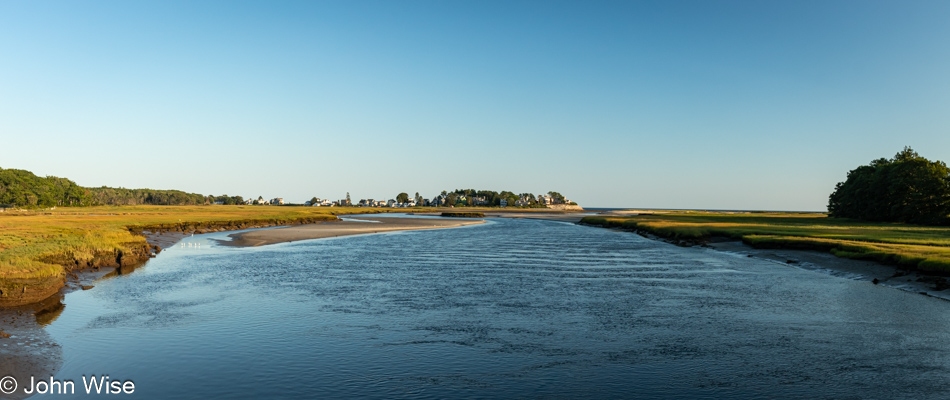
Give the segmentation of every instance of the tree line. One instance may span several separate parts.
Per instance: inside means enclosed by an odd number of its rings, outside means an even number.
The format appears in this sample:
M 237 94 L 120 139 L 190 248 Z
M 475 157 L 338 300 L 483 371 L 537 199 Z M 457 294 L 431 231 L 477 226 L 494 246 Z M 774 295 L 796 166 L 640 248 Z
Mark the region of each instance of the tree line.
M 26 170 L 0 168 L 0 205 L 29 208 L 108 205 L 191 205 L 210 204 L 220 200 L 227 204 L 244 203 L 240 196 L 208 196 L 175 190 L 131 189 L 106 187 L 90 188 L 83 187 L 68 179 L 50 176 L 40 177 Z

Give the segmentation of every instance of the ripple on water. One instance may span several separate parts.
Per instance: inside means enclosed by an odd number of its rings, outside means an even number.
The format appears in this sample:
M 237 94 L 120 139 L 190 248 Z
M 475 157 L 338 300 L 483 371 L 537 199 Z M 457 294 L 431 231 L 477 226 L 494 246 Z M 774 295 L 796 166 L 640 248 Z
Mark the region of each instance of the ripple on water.
M 365 398 L 566 397 L 759 398 L 941 398 L 948 377 L 950 319 L 944 302 L 823 274 L 696 248 L 682 248 L 624 233 L 547 221 L 505 219 L 463 229 L 429 230 L 300 242 L 250 249 L 209 246 L 170 249 L 133 274 L 101 282 L 92 290 L 69 294 L 63 314 L 47 330 L 64 347 L 65 368 L 57 375 L 70 380 L 99 370 L 135 379 L 138 396 L 146 398 L 360 397 Z

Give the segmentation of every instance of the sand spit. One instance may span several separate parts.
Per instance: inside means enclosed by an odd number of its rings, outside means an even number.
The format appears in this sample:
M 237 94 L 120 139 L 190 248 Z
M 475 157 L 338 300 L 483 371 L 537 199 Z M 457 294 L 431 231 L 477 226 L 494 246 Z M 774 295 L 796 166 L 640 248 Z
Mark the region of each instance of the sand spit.
M 513 218 L 536 219 L 557 221 L 574 223 L 578 223 L 583 218 L 589 215 L 582 215 L 567 213 L 518 213 L 507 212 L 503 213 L 485 213 L 486 217 L 507 218 Z
M 251 231 L 231 234 L 232 241 L 218 241 L 224 245 L 242 247 L 258 246 L 302 240 L 336 237 L 341 236 L 378 233 L 411 230 L 448 228 L 484 223 L 484 220 L 472 220 L 421 218 L 365 217 L 345 217 L 344 220 L 293 226 L 281 228 Z
M 492 218 L 512 218 L 535 219 L 559 221 L 564 222 L 577 223 L 586 216 L 594 215 L 593 213 L 575 212 L 559 212 L 555 211 L 543 212 L 536 211 L 532 212 L 495 211 L 483 211 L 485 217 Z M 440 216 L 440 213 L 412 213 L 415 215 Z

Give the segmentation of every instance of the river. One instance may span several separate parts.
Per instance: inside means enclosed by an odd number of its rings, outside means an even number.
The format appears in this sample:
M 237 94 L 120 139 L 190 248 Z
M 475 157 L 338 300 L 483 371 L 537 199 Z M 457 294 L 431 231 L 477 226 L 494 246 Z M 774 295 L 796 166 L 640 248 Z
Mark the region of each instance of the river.
M 228 233 L 197 235 L 166 251 L 133 273 L 97 282 L 95 289 L 67 294 L 63 313 L 44 329 L 62 348 L 64 362 L 55 379 L 76 381 L 76 393 L 84 392 L 82 376 L 107 374 L 113 380 L 134 380 L 135 392 L 129 398 L 167 399 L 348 398 L 740 398 L 944 398 L 950 375 L 950 302 L 707 248 L 682 248 L 627 233 L 552 221 L 492 218 L 485 224 L 453 229 L 414 231 L 305 241 L 254 248 L 233 248 L 214 244 Z

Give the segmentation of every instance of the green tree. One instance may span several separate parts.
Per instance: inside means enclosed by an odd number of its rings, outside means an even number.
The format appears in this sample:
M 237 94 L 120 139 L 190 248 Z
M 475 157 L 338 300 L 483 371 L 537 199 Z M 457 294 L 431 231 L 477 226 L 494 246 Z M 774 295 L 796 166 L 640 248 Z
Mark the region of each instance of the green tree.
M 400 193 L 396 196 L 396 202 L 401 204 L 403 203 L 407 203 L 409 198 L 408 194 L 404 192 Z
M 446 196 L 446 200 L 445 204 L 448 206 L 454 206 L 458 202 L 459 196 L 458 194 L 454 193 L 447 193 Z
M 943 161 L 928 161 L 908 146 L 891 159 L 880 159 L 872 161 L 869 165 L 861 166 L 849 172 L 846 181 L 837 184 L 835 190 L 829 197 L 828 211 L 830 216 L 876 221 L 886 221 L 933 225 L 948 223 L 950 212 L 950 170 Z

